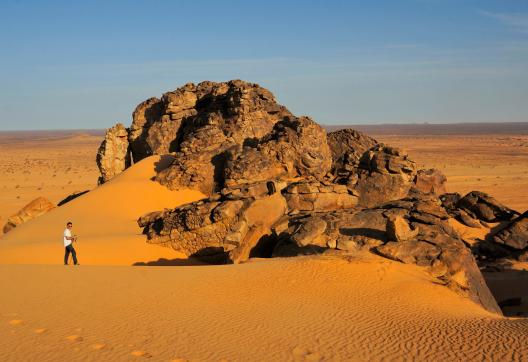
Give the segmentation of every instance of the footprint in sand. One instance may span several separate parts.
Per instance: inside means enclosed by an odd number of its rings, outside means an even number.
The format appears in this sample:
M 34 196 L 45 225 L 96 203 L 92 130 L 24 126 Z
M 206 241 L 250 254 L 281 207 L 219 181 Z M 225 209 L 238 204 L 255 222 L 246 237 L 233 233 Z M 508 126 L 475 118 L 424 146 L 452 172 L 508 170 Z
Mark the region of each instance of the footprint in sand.
M 137 350 L 136 351 L 132 351 L 131 354 L 132 356 L 139 357 L 149 358 L 153 356 L 152 355 L 145 351 L 141 351 Z
M 90 347 L 92 347 L 92 349 L 97 350 L 101 350 L 105 348 L 106 348 L 106 344 L 102 343 L 96 343 L 98 344 L 94 344 Z
M 46 332 L 48 330 L 45 328 L 37 328 L 39 329 L 35 329 L 34 332 L 37 334 L 42 334 Z
M 79 342 L 83 341 L 83 338 L 81 336 L 77 335 L 71 335 L 65 338 L 71 342 Z
M 15 326 L 24 324 L 24 321 L 19 319 L 13 319 L 15 320 L 10 320 L 9 323 L 10 325 Z
M 314 362 L 320 361 L 321 359 L 321 355 L 317 352 L 313 352 L 308 350 L 308 349 L 298 346 L 292 350 L 292 353 L 294 357 L 294 359 L 299 360 Z

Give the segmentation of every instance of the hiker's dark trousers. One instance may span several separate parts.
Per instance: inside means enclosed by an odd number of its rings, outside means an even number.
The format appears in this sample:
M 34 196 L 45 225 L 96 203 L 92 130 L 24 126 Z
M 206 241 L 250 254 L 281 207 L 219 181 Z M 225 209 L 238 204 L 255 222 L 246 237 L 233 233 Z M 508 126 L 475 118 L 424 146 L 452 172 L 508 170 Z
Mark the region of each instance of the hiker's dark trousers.
M 74 263 L 74 264 L 78 264 L 77 258 L 76 256 L 76 252 L 72 245 L 71 244 L 65 247 L 64 264 L 67 266 L 70 253 L 71 253 Z

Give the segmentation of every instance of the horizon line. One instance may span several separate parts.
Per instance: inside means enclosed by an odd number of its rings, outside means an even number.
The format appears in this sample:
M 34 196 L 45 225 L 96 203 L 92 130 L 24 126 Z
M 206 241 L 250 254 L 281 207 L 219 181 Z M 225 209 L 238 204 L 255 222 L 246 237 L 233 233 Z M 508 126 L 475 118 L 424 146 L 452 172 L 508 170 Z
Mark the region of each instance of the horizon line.
M 330 124 L 315 122 L 324 127 L 362 126 L 363 127 L 367 126 L 371 127 L 384 126 L 445 126 L 468 125 L 486 124 L 487 125 L 513 125 L 528 124 L 528 120 L 526 121 L 506 121 L 502 122 L 478 121 L 473 122 L 469 121 L 465 122 L 455 122 L 451 123 L 443 122 L 424 122 L 402 123 L 336 123 Z M 0 129 L 0 132 L 34 132 L 38 131 L 40 132 L 81 131 L 103 131 L 113 126 L 113 125 L 107 128 L 46 128 L 24 129 Z

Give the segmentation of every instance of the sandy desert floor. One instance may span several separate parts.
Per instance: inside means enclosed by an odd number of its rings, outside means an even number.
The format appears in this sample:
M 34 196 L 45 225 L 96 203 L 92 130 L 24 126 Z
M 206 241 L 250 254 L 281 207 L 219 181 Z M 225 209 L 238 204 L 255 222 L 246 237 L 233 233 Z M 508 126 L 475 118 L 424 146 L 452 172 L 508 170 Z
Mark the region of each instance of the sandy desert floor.
M 103 136 L 81 132 L 67 133 L 51 132 L 0 132 L 0 203 L 2 207 L 0 211 L 0 222 L 2 226 L 6 223 L 8 217 L 35 198 L 39 196 L 44 196 L 54 203 L 58 203 L 71 194 L 93 189 L 97 184 L 97 179 L 99 174 L 95 161 L 97 150 Z
M 90 265 L 67 267 L 60 265 L 0 265 L 0 356 L 7 361 L 33 360 L 46 361 L 132 361 L 147 358 L 158 361 L 203 360 L 211 361 L 276 360 L 307 361 L 332 360 L 528 360 L 528 319 L 495 316 L 432 281 L 419 267 L 397 263 L 371 255 L 356 255 L 346 260 L 335 256 L 256 260 L 241 265 L 160 267 L 132 267 L 133 262 L 175 257 L 169 249 L 146 244 L 134 220 L 144 212 L 176 205 L 201 196 L 190 192 L 175 193 L 149 181 L 159 160 L 152 158 L 145 160 L 107 184 L 9 233 L 0 239 L 3 247 L 0 262 L 11 264 L 28 255 L 42 264 L 60 263 L 62 248 L 60 240 L 64 219 L 74 216 L 80 234 L 79 255 L 82 264 L 125 264 L 120 266 Z M 437 167 L 447 175 L 449 191 L 464 193 L 475 189 L 489 192 L 499 200 L 522 212 L 528 207 L 528 143 L 528 136 L 380 136 L 377 140 L 405 148 L 420 167 Z M 95 188 L 98 174 L 94 157 L 102 136 L 90 134 L 46 134 L 26 136 L 0 135 L 1 200 L 0 223 L 38 195 L 56 203 L 72 193 Z M 528 271 L 486 274 L 490 287 L 499 301 L 514 296 L 523 298 L 523 304 L 505 311 L 510 315 L 528 310 Z
M 347 260 L 330 256 L 259 260 L 240 265 L 176 267 L 81 266 L 77 268 L 58 266 L 0 266 L 0 282 L 3 296 L 0 300 L 0 354 L 4 361 L 34 360 L 43 361 L 133 361 L 148 358 L 157 361 L 238 361 L 405 360 L 440 361 L 454 360 L 473 361 L 528 360 L 528 319 L 504 318 L 495 316 L 432 281 L 422 269 L 369 255 L 357 255 Z

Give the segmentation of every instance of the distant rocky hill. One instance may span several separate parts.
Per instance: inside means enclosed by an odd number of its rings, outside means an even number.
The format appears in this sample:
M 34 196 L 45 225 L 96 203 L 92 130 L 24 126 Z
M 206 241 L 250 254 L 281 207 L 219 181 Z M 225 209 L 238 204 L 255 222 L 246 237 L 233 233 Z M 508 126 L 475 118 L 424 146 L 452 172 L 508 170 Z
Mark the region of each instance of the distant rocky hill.
M 440 124 L 425 123 L 403 124 L 382 124 L 368 125 L 364 124 L 352 125 L 326 125 L 325 128 L 329 131 L 333 131 L 348 128 L 352 128 L 367 133 L 379 135 L 528 135 L 528 122 L 509 122 L 493 123 L 477 122 L 475 123 L 462 123 Z
M 152 154 L 170 154 L 173 159 L 170 167 L 159 171 L 154 180 L 172 189 L 195 188 L 207 195 L 205 199 L 173 209 L 152 211 L 138 220 L 150 243 L 166 246 L 189 255 L 229 263 L 243 262 L 251 257 L 270 257 L 331 252 L 353 253 L 364 249 L 392 260 L 424 266 L 437 281 L 495 313 L 502 313 L 483 280 L 475 259 L 488 260 L 498 257 L 528 258 L 528 217 L 502 205 L 488 195 L 476 191 L 465 196 L 445 193 L 446 177 L 437 170 L 419 170 L 404 151 L 381 143 L 357 130 L 344 129 L 329 133 L 312 119 L 293 115 L 287 108 L 276 103 L 272 93 L 256 84 L 235 80 L 230 82 L 189 84 L 139 104 L 133 113 L 133 121 L 129 128 L 119 124 L 108 130 L 97 156 L 102 183 L 107 182 L 132 164 Z M 453 226 L 455 220 L 464 228 L 502 221 L 502 232 L 495 229 L 485 239 L 475 243 L 464 240 Z

